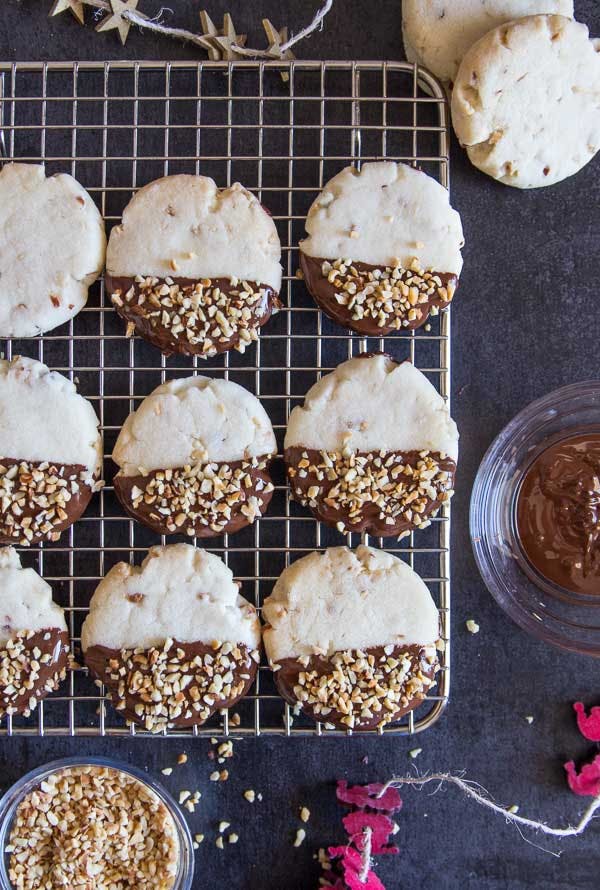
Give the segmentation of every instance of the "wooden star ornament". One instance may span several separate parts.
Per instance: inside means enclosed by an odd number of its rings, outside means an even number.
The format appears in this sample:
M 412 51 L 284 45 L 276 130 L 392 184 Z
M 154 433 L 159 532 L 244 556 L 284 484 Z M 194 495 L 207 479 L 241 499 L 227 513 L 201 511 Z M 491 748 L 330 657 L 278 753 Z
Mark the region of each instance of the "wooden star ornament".
M 294 60 L 295 56 L 289 48 L 282 53 L 281 46 L 287 42 L 288 38 L 288 29 L 285 27 L 278 31 L 272 23 L 267 19 L 263 19 L 262 23 L 269 43 L 267 51 L 271 57 L 282 60 Z M 283 82 L 289 81 L 289 75 L 287 71 L 281 71 L 280 75 Z
M 69 10 L 80 24 L 84 25 L 84 9 L 83 0 L 55 0 L 55 1 L 48 17 L 53 17 Z
M 200 14 L 203 36 L 210 40 L 209 58 L 216 61 L 223 59 L 229 61 L 239 58 L 239 54 L 231 47 L 236 46 L 243 47 L 247 39 L 247 35 L 236 33 L 231 14 L 225 13 L 223 20 L 223 28 L 218 30 L 207 12 L 203 10 Z
M 96 27 L 96 31 L 101 32 L 116 29 L 122 44 L 125 45 L 132 23 L 124 14 L 128 12 L 132 12 L 137 10 L 139 0 L 109 0 L 111 12 L 104 18 L 99 23 Z M 147 18 L 140 13 L 138 13 L 141 17 Z

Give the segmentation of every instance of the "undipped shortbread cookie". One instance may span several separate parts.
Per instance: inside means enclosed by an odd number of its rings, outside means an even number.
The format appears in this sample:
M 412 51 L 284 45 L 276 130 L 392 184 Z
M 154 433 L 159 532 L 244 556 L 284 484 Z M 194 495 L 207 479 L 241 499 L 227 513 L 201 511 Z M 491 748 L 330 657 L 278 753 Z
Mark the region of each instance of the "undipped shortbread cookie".
M 405 164 L 385 161 L 364 164 L 360 170 L 348 166 L 329 181 L 309 210 L 305 226 L 309 237 L 300 242 L 300 262 L 306 284 L 316 302 L 335 322 L 368 336 L 380 336 L 403 329 L 413 329 L 424 324 L 430 315 L 448 307 L 455 291 L 462 266 L 461 248 L 464 242 L 460 216 L 450 205 L 447 190 L 433 178 Z
M 564 17 L 553 15 L 538 15 L 512 22 L 489 32 L 468 51 L 458 73 L 452 98 L 452 120 L 459 141 L 466 147 L 470 159 L 477 168 L 505 184 L 520 188 L 534 188 L 554 184 L 576 173 L 591 160 L 600 147 L 600 42 L 589 39 L 587 26 Z
M 451 496 L 458 452 L 458 432 L 443 399 L 424 375 L 409 362 L 398 364 L 385 354 L 365 354 L 343 363 L 316 383 L 308 392 L 303 406 L 298 406 L 291 412 L 284 442 L 284 454 L 292 495 L 319 519 L 343 532 L 363 532 L 378 536 L 398 536 L 428 525 L 430 519 Z
M 191 536 L 206 537 L 235 532 L 251 523 L 265 511 L 274 490 L 269 473 L 269 465 L 277 449 L 272 425 L 262 405 L 256 397 L 238 384 L 225 380 L 196 376 L 167 382 L 154 390 L 126 420 L 116 442 L 112 457 L 120 469 L 114 479 L 115 493 L 129 514 L 160 534 L 184 533 Z
M 65 173 L 47 177 L 43 165 L 8 163 L 0 171 L 0 337 L 32 337 L 55 328 L 73 317 L 86 305 L 89 287 L 100 274 L 104 264 L 106 239 L 103 220 L 90 195 L 74 178 Z
M 106 286 L 114 307 L 128 323 L 128 333 L 136 332 L 166 353 L 178 352 L 208 358 L 233 348 L 241 352 L 258 337 L 258 330 L 280 306 L 278 295 L 281 287 L 280 241 L 272 218 L 255 196 L 238 183 L 220 191 L 210 177 L 180 174 L 161 178 L 140 189 L 125 208 L 121 224 L 112 230 L 108 244 Z
M 68 631 L 63 611 L 53 600 L 51 587 L 32 568 L 23 568 L 18 553 L 11 547 L 0 548 L 0 695 L 0 716 L 7 714 L 21 714 L 28 716 L 42 698 L 56 689 L 65 678 L 69 657 Z
M 95 680 L 106 685 L 116 709 L 130 722 L 138 723 L 153 733 L 171 727 L 187 727 L 203 723 L 216 711 L 233 706 L 246 694 L 256 675 L 259 660 L 260 628 L 255 608 L 241 596 L 231 571 L 217 556 L 187 544 L 151 547 L 140 568 L 121 562 L 114 566 L 98 586 L 90 602 L 90 611 L 83 624 L 81 638 L 85 661 Z
M 439 614 L 429 591 L 419 575 L 405 563 L 391 554 L 365 546 L 360 546 L 354 551 L 346 547 L 331 548 L 321 553 L 314 552 L 298 560 L 283 572 L 263 606 L 263 617 L 267 623 L 263 633 L 264 644 L 279 692 L 291 704 L 298 705 L 313 719 L 348 729 L 375 729 L 395 720 L 419 705 L 435 683 L 435 674 L 439 667 L 436 646 L 439 635 Z
M 59 373 L 51 371 L 41 362 L 26 357 L 17 357 L 11 361 L 0 360 L 0 542 L 18 544 L 26 546 L 44 541 L 57 541 L 61 533 L 81 516 L 95 491 L 102 485 L 100 480 L 103 452 L 98 419 L 91 403 L 77 392 L 73 383 Z
M 574 16 L 574 6 L 572 0 L 402 0 L 402 21 L 404 45 L 407 59 L 428 69 L 449 87 L 454 83 L 461 61 L 471 46 L 489 31 L 512 20 L 540 13 L 552 13 L 570 17 Z

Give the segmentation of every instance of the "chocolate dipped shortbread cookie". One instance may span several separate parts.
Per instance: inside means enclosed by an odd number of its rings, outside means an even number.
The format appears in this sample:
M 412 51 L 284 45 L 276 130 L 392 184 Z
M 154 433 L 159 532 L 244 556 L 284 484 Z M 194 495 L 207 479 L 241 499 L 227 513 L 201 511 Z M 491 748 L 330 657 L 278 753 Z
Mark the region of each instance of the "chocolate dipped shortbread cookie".
M 91 599 L 89 613 L 84 622 L 81 637 L 85 663 L 98 683 L 106 686 L 116 710 L 130 723 L 137 723 L 153 733 L 172 727 L 182 728 L 203 724 L 214 712 L 234 706 L 248 691 L 256 675 L 260 658 L 260 627 L 255 608 L 241 596 L 231 571 L 217 556 L 187 544 L 151 547 L 140 568 L 121 562 L 114 566 L 100 583 Z
M 306 285 L 319 307 L 336 322 L 367 336 L 382 336 L 396 331 L 417 328 L 451 303 L 462 267 L 461 248 L 464 242 L 460 216 L 450 205 L 447 190 L 431 177 L 405 164 L 385 161 L 364 164 L 360 170 L 348 166 L 330 181 L 311 206 L 306 221 L 307 238 L 300 242 L 300 265 Z
M 103 485 L 100 479 L 103 452 L 98 419 L 90 402 L 78 394 L 73 383 L 59 373 L 51 371 L 41 362 L 26 357 L 17 357 L 11 361 L 0 359 L 0 542 L 27 546 L 44 541 L 57 541 L 63 531 L 81 516 L 95 491 Z
M 111 231 L 107 253 L 106 287 L 116 311 L 126 321 L 128 334 L 136 332 L 167 354 L 175 352 L 208 358 L 231 349 L 241 352 L 258 337 L 258 331 L 280 307 L 279 296 L 282 272 L 280 263 L 281 247 L 274 221 L 257 199 L 239 183 L 220 191 L 211 177 L 174 174 L 155 181 L 138 191 L 124 210 L 122 222 Z
M 274 489 L 268 469 L 276 450 L 276 441 L 270 420 L 259 400 L 247 390 L 231 381 L 196 376 L 167 382 L 154 390 L 126 420 L 117 440 L 112 457 L 120 469 L 114 480 L 115 492 L 127 512 L 133 517 L 160 534 L 184 533 L 191 536 L 206 537 L 235 532 L 252 523 L 266 510 Z
M 295 407 L 290 415 L 284 443 L 284 456 L 292 495 L 319 519 L 343 532 L 363 532 L 378 536 L 402 536 L 414 529 L 427 527 L 430 519 L 452 495 L 458 449 L 458 432 L 443 399 L 424 375 L 409 362 L 398 364 L 385 354 L 365 354 L 343 363 L 313 386 L 306 395 L 304 405 Z
M 0 613 L 2 617 L 0 625 L 0 716 L 16 714 L 27 716 L 36 708 L 39 701 L 56 689 L 65 678 L 69 660 L 68 633 L 63 611 L 52 599 L 52 589 L 32 568 L 22 568 L 18 553 L 11 547 L 0 548 Z
M 421 703 L 435 682 L 435 675 L 439 667 L 435 644 L 439 637 L 439 614 L 427 587 L 419 576 L 405 563 L 391 554 L 365 546 L 360 546 L 354 551 L 346 547 L 331 548 L 321 553 L 314 552 L 298 560 L 283 572 L 263 607 L 265 648 L 279 692 L 288 703 L 299 706 L 310 718 L 347 729 L 377 729 L 398 719 Z
M 69 174 L 59 174 L 46 178 L 44 165 L 8 163 L 0 171 L 0 337 L 32 337 L 55 328 L 74 317 L 86 304 L 89 286 L 96 280 L 104 266 L 106 239 L 103 220 L 90 194 Z

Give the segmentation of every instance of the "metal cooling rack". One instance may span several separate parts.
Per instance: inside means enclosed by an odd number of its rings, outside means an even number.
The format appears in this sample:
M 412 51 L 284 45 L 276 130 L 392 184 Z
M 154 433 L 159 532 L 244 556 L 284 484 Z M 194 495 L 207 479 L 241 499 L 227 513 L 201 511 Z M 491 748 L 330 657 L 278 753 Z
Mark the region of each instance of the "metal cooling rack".
M 34 566 L 53 586 L 55 598 L 64 606 L 77 655 L 81 624 L 94 588 L 108 569 L 119 560 L 141 561 L 145 550 L 161 538 L 124 516 L 110 484 L 115 469 L 109 456 L 124 418 L 163 380 L 196 372 L 229 377 L 257 394 L 269 412 L 281 446 L 288 414 L 322 373 L 364 349 L 385 350 L 399 360 L 409 358 L 450 398 L 450 312 L 432 319 L 430 328 L 374 340 L 347 334 L 317 310 L 297 273 L 297 246 L 308 207 L 325 182 L 347 164 L 389 158 L 417 165 L 448 187 L 449 171 L 446 107 L 442 90 L 427 72 L 406 63 L 351 62 L 238 63 L 0 63 L 0 152 L 18 161 L 45 162 L 48 173 L 71 172 L 94 197 L 110 228 L 119 218 L 134 189 L 162 175 L 185 172 L 210 175 L 223 187 L 238 179 L 257 194 L 274 216 L 282 242 L 285 283 L 281 294 L 286 308 L 265 326 L 257 345 L 242 356 L 234 352 L 205 363 L 187 357 L 165 357 L 140 338 L 128 339 L 99 282 L 91 290 L 88 305 L 73 321 L 38 339 L 5 341 L 5 357 L 21 354 L 35 357 L 70 377 L 97 408 L 105 440 L 104 478 L 110 483 L 93 500 L 86 514 L 56 544 L 21 551 L 25 563 Z M 315 522 L 304 509 L 288 500 L 283 469 L 277 465 L 275 494 L 267 515 L 249 529 L 209 541 L 208 546 L 228 562 L 246 594 L 259 608 L 285 565 L 311 550 L 341 543 L 357 546 L 359 535 L 343 536 Z M 401 722 L 384 728 L 385 735 L 420 732 L 432 725 L 444 710 L 449 694 L 450 521 L 446 508 L 430 527 L 403 541 L 372 541 L 404 558 L 424 577 L 439 605 L 444 649 L 436 694 Z M 0 726 L 1 735 L 146 735 L 125 725 L 82 668 L 75 668 L 57 693 L 47 698 L 30 718 L 5 719 Z M 224 714 L 203 727 L 169 735 L 342 735 L 293 714 L 276 693 L 270 670 L 263 663 L 253 693 L 238 706 L 239 726 Z

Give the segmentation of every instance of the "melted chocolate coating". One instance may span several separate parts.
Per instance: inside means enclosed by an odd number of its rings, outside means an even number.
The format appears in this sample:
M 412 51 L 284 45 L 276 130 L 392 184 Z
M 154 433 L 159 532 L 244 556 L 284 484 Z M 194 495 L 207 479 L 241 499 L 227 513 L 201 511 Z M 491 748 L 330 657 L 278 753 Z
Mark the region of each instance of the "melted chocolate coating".
M 211 693 L 212 705 L 205 701 L 211 679 L 206 667 L 193 663 L 195 659 L 215 656 L 215 649 L 212 645 L 201 642 L 181 642 L 174 640 L 169 651 L 171 659 L 176 659 L 180 675 L 191 676 L 192 680 L 180 693 L 182 710 L 179 716 L 165 720 L 154 730 L 172 726 L 183 728 L 202 724 L 217 711 L 232 707 L 246 695 L 256 676 L 258 665 L 250 655 L 250 650 L 242 644 L 237 645 L 243 658 L 230 669 L 233 676 L 231 694 L 221 696 Z M 145 715 L 136 714 L 136 706 L 152 706 L 156 703 L 150 699 L 150 692 L 157 687 L 153 683 L 153 668 L 147 664 L 136 664 L 135 670 L 125 662 L 122 651 L 108 648 L 100 645 L 93 645 L 84 652 L 84 660 L 92 676 L 106 686 L 116 710 L 128 721 L 145 726 Z M 160 651 L 162 647 L 155 649 L 136 649 L 127 651 L 141 654 L 143 660 L 147 659 L 149 653 Z M 150 685 L 137 690 L 132 687 L 139 685 L 139 677 L 133 678 L 135 674 L 147 679 Z M 124 695 L 119 688 L 122 680 L 125 684 Z M 164 704 L 172 705 L 165 697 Z M 199 703 L 200 709 L 193 708 Z
M 525 555 L 539 573 L 562 588 L 577 593 L 600 595 L 600 433 L 591 433 L 576 436 L 563 440 L 549 447 L 536 458 L 525 474 L 518 494 L 516 514 L 518 536 Z
M 379 325 L 378 320 L 369 316 L 358 319 L 354 318 L 350 309 L 336 300 L 336 294 L 340 290 L 322 274 L 322 263 L 333 261 L 306 255 L 300 249 L 300 264 L 307 287 L 319 307 L 334 321 L 343 327 L 349 328 L 368 337 L 380 337 L 399 331 L 393 324 L 396 316 L 391 315 L 389 324 Z M 426 302 L 420 303 L 415 307 L 418 317 L 410 321 L 405 314 L 400 317 L 407 322 L 402 325 L 402 330 L 413 330 L 425 324 L 431 312 L 432 307 L 448 308 L 450 302 L 433 293 Z M 444 287 L 451 285 L 456 288 L 459 277 L 450 273 L 433 272 L 440 278 Z M 383 267 L 354 261 L 351 265 L 360 273 L 367 273 Z
M 4 498 L 0 496 L 0 543 L 27 546 L 48 540 L 58 540 L 60 534 L 71 526 L 85 512 L 93 493 L 92 487 L 81 478 L 87 471 L 83 465 L 64 464 L 45 461 L 25 461 L 15 458 L 1 457 L 0 466 L 9 469 L 15 466 L 19 468 L 16 479 L 19 484 L 13 488 L 10 497 L 10 502 L 5 508 Z M 45 493 L 40 487 L 40 483 L 32 478 L 32 472 L 36 470 L 48 475 L 61 477 L 69 481 L 73 475 L 78 487 L 77 492 L 72 492 L 70 481 L 67 488 L 70 497 L 62 506 L 50 503 L 48 509 L 53 515 L 46 520 L 51 524 L 52 528 L 43 532 L 44 521 L 36 522 L 35 518 L 45 509 L 43 500 Z M 29 538 L 24 531 L 25 527 L 33 533 Z M 57 511 L 59 506 L 66 514 L 62 517 Z M 21 513 L 15 513 L 14 502 L 18 501 L 17 508 Z M 0 478 L 1 489 L 5 473 Z M 42 472 L 40 467 L 47 467 Z
M 297 446 L 285 449 L 284 458 L 287 467 L 291 491 L 295 499 L 308 506 L 315 518 L 334 528 L 341 522 L 347 532 L 363 532 L 380 537 L 398 536 L 404 532 L 418 527 L 413 520 L 402 515 L 396 516 L 392 524 L 387 524 L 378 505 L 367 500 L 362 506 L 359 520 L 350 521 L 349 509 L 339 509 L 336 505 L 326 503 L 329 494 L 334 487 L 338 485 L 339 477 L 330 481 L 326 476 L 320 481 L 312 467 L 322 465 L 321 451 Z M 439 453 L 431 452 L 431 457 L 438 462 L 440 469 L 448 473 L 448 488 L 452 490 L 457 464 L 450 458 L 441 458 Z M 426 497 L 424 511 L 418 515 L 424 521 L 436 514 L 444 501 L 441 497 L 434 499 Z M 421 459 L 421 452 L 415 451 L 398 452 L 388 452 L 398 457 L 399 462 L 415 467 Z M 321 488 L 314 507 L 308 504 L 308 490 L 315 485 Z M 297 471 L 304 454 L 307 454 L 310 465 L 306 470 L 306 477 L 300 477 Z M 371 452 L 355 452 L 358 457 L 372 456 L 367 463 L 371 467 L 380 454 L 376 451 Z M 290 477 L 290 468 L 296 471 L 296 476 Z M 297 489 L 301 489 L 302 495 L 298 494 Z
M 123 306 L 112 303 L 117 312 L 126 322 L 134 324 L 137 333 L 168 356 L 173 353 L 206 356 L 203 348 L 205 340 L 201 340 L 197 343 L 190 343 L 187 337 L 175 336 L 170 329 L 148 314 L 148 304 L 137 305 L 141 287 L 134 277 L 115 276 L 105 273 L 105 285 L 108 295 L 117 294 L 122 297 Z M 257 329 L 266 324 L 273 313 L 282 307 L 278 294 L 269 285 L 257 284 L 256 288 L 264 290 L 264 297 L 258 305 L 251 308 L 253 319 L 251 327 Z M 240 342 L 240 333 L 237 329 L 231 337 L 213 341 L 215 352 L 219 354 L 237 347 Z M 212 284 L 228 295 L 233 291 L 241 290 L 240 286 L 234 286 L 229 278 L 211 279 Z M 169 280 L 183 288 L 193 288 L 199 281 L 183 277 L 173 277 Z M 131 301 L 126 300 L 124 295 L 134 288 L 134 295 Z M 159 279 L 159 283 L 164 283 L 164 279 Z
M 28 716 L 31 710 L 31 699 L 35 699 L 35 704 L 57 688 L 64 678 L 69 661 L 69 640 L 67 632 L 58 628 L 46 628 L 29 634 L 25 633 L 10 638 L 14 645 L 9 649 L 5 643 L 0 649 L 0 716 L 10 713 L 24 714 Z M 31 690 L 25 687 L 26 682 L 32 682 Z M 6 692 L 9 685 L 14 688 L 15 692 Z M 38 675 L 32 680 L 33 671 Z
M 198 517 L 192 520 L 187 516 L 181 525 L 173 527 L 168 524 L 180 512 L 176 509 L 170 517 L 157 512 L 157 503 L 149 504 L 143 500 L 135 507 L 131 495 L 133 487 L 143 490 L 151 479 L 155 479 L 158 473 L 164 473 L 164 470 L 153 470 L 146 475 L 126 476 L 118 473 L 113 480 L 115 493 L 125 510 L 129 515 L 157 533 L 166 535 L 188 533 L 187 529 L 193 529 L 193 535 L 200 538 L 214 537 L 218 535 L 235 533 L 250 524 L 250 518 L 242 512 L 242 507 L 246 506 L 251 497 L 256 497 L 260 504 L 260 515 L 264 514 L 272 498 L 273 490 L 258 489 L 257 484 L 262 483 L 266 486 L 272 484 L 269 470 L 268 461 L 266 468 L 252 467 L 250 461 L 232 461 L 225 464 L 234 471 L 243 466 L 247 466 L 247 474 L 252 483 L 247 487 L 244 483 L 240 489 L 240 497 L 231 507 L 231 517 L 225 523 L 221 530 L 216 530 Z M 209 519 L 209 510 L 203 510 L 196 505 L 192 510 Z M 218 469 L 222 464 L 211 462 L 212 466 Z M 212 510 L 218 502 L 213 501 L 211 505 Z
M 276 663 L 280 667 L 274 674 L 277 689 L 284 700 L 293 706 L 300 704 L 303 713 L 317 722 L 329 723 L 346 731 L 349 727 L 342 719 L 345 715 L 342 711 L 333 709 L 326 715 L 316 713 L 314 705 L 307 702 L 299 702 L 294 690 L 298 683 L 300 674 L 314 671 L 320 676 L 331 674 L 339 669 L 334 666 L 330 657 L 311 655 L 306 667 L 295 658 L 285 658 Z M 385 715 L 387 723 L 396 721 L 410 711 L 418 707 L 434 684 L 421 694 L 409 696 L 405 703 L 399 703 L 393 711 L 386 710 L 376 713 L 371 718 L 358 719 L 353 729 L 372 730 L 377 728 Z M 432 682 L 439 667 L 437 657 L 431 665 L 426 659 L 424 648 L 419 645 L 394 645 L 391 656 L 399 659 L 403 655 L 408 655 L 411 660 L 411 675 L 418 671 Z M 362 650 L 366 654 L 372 654 L 378 662 L 385 654 L 383 645 Z

